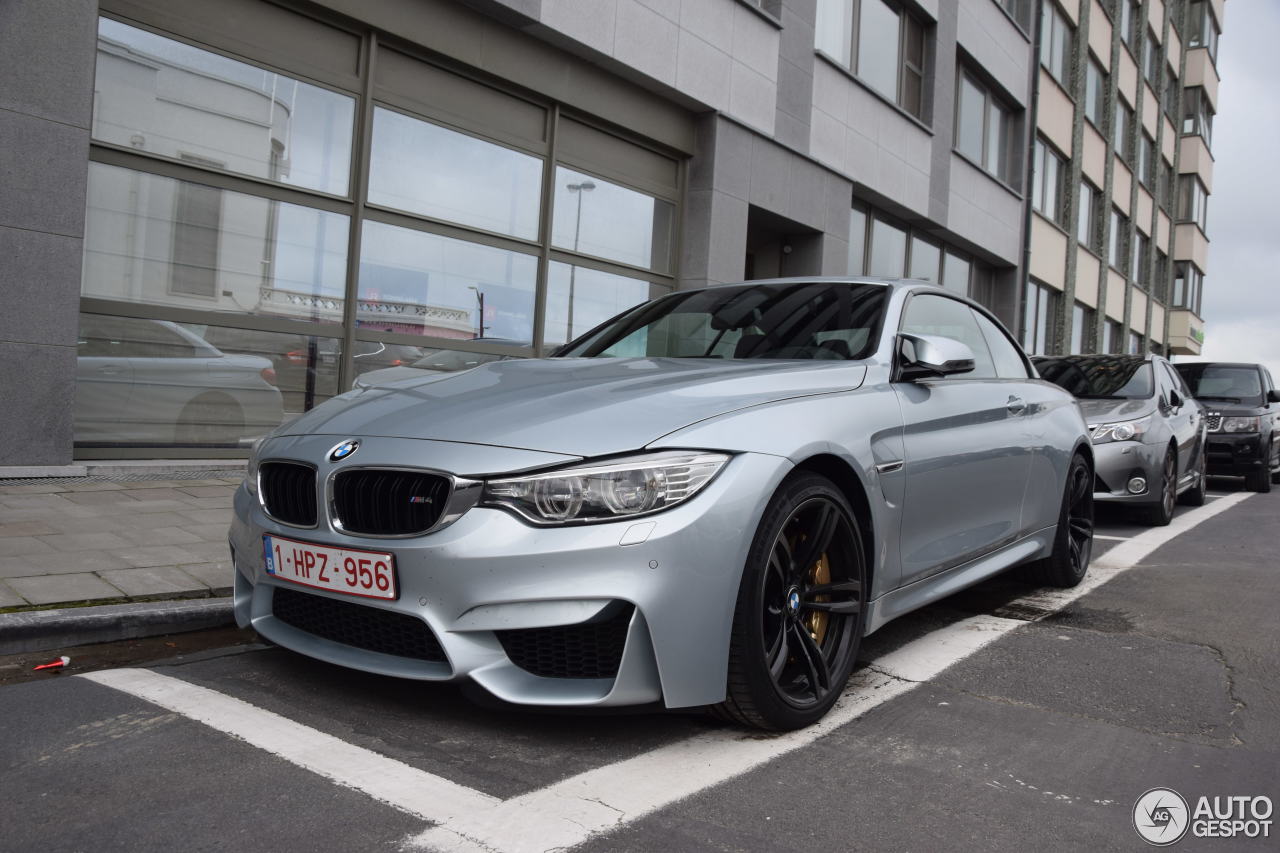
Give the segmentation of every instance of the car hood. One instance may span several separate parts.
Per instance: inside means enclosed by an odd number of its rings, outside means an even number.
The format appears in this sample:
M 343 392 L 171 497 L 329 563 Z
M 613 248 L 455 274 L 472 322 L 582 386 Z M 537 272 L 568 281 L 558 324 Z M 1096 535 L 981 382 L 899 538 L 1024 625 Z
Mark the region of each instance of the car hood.
M 1151 398 L 1142 398 L 1138 399 L 1080 399 L 1079 403 L 1086 422 L 1091 425 L 1137 419 L 1146 416 L 1155 410 L 1155 401 Z
M 432 376 L 442 371 L 414 367 L 406 365 L 378 369 L 361 374 L 353 383 L 355 387 L 369 387 L 385 385 L 389 383 L 407 379 L 421 378 L 425 376 Z
M 467 371 L 415 378 L 349 392 L 331 400 L 279 429 L 277 435 L 323 434 L 415 438 L 493 445 L 588 457 L 637 449 L 681 427 L 735 410 L 791 398 L 859 388 L 867 373 L 865 364 L 844 361 L 812 362 L 749 360 L 727 362 L 707 359 L 566 358 L 491 362 Z

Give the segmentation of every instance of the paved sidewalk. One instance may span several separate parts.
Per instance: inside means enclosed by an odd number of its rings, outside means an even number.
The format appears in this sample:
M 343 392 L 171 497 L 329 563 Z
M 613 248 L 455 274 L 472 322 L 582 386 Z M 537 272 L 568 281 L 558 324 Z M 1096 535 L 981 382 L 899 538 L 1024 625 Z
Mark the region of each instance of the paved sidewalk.
M 187 469 L 180 464 L 148 473 L 127 466 L 91 465 L 87 476 L 0 480 L 0 611 L 67 604 L 105 604 L 229 595 L 233 576 L 226 538 L 231 516 L 232 495 L 241 480 L 243 467 L 231 459 L 214 469 Z

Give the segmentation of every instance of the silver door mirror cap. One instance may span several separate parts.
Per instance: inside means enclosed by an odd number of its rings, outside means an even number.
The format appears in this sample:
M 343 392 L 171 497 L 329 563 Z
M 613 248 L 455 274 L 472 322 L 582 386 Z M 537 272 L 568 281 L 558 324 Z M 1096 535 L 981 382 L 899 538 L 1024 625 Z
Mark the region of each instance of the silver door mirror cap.
M 975 355 L 967 344 L 949 337 L 908 333 L 899 333 L 898 361 L 899 365 L 899 378 L 904 381 L 932 378 L 974 371 L 975 366 Z

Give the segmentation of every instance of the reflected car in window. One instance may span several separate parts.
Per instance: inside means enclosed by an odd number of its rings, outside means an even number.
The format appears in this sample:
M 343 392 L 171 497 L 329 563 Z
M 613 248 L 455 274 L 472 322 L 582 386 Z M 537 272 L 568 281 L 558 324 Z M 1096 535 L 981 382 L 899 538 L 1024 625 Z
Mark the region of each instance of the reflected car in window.
M 1089 426 L 1096 457 L 1095 500 L 1132 506 L 1152 525 L 1168 525 L 1178 499 L 1194 507 L 1204 504 L 1206 489 L 1206 428 L 1202 405 L 1193 398 L 1171 363 L 1158 356 L 1104 355 L 1077 355 L 1057 357 L 1038 357 L 1034 359 L 1041 376 L 1076 395 Z
M 260 357 L 223 353 L 193 332 L 172 322 L 100 315 L 82 314 L 77 347 L 77 385 L 74 411 L 75 439 L 77 446 L 143 445 L 185 447 L 233 447 L 279 426 L 283 418 L 282 402 L 272 362 Z
M 348 392 L 275 431 L 254 449 L 231 527 L 237 621 L 290 650 L 357 669 L 418 680 L 468 680 L 502 700 L 529 705 L 715 707 L 724 718 L 770 730 L 812 724 L 832 707 L 850 675 L 862 638 L 897 616 L 1025 563 L 1043 583 L 1071 587 L 1085 577 L 1092 545 L 1093 448 L 1075 398 L 1041 378 L 1005 329 L 978 304 L 922 282 L 784 278 L 679 292 L 629 309 L 565 346 L 554 358 L 502 360 Z
M 1269 493 L 1273 484 L 1280 484 L 1280 405 L 1280 394 L 1268 369 L 1260 364 L 1209 362 L 1176 364 L 1176 368 L 1192 395 L 1206 407 L 1207 434 L 1207 465 L 1209 475 L 1244 476 L 1249 490 Z
M 363 370 L 361 363 L 356 366 L 357 375 L 353 382 L 353 388 L 367 388 L 407 379 L 421 378 L 432 374 L 462 371 L 490 362 L 520 357 L 516 356 L 451 349 L 424 350 L 419 358 L 378 368 Z M 530 343 L 503 339 L 479 338 L 472 342 L 481 345 L 495 345 L 513 347 L 528 347 Z

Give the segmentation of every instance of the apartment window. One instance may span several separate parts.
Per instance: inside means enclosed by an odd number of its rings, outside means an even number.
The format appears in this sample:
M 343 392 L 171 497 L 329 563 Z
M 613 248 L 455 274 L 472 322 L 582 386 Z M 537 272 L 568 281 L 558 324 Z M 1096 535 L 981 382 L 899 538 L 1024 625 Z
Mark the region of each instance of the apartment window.
M 1090 57 L 1086 68 L 1085 91 L 1085 116 L 1096 128 L 1101 129 L 1103 124 L 1106 78 L 1105 73 L 1096 60 Z
M 1162 302 L 1168 303 L 1168 271 L 1168 255 L 1157 248 L 1155 255 L 1155 262 L 1152 275 L 1151 292 L 1153 296 Z
M 1216 57 L 1220 32 L 1212 11 L 1211 4 L 1208 0 L 1193 0 L 1188 6 L 1187 20 L 1188 26 L 1187 47 L 1192 48 L 1202 47 L 1207 49 L 1211 58 L 1216 64 Z
M 1144 77 L 1153 87 L 1157 87 L 1161 56 L 1160 46 L 1156 40 L 1155 33 L 1148 27 L 1143 52 Z
M 959 105 L 956 118 L 955 143 L 959 151 L 988 172 L 1009 184 L 1015 183 L 1012 162 L 1012 118 L 1010 110 L 994 95 L 971 75 L 961 71 L 959 87 Z
M 1023 337 L 1023 345 L 1026 352 L 1033 355 L 1048 355 L 1056 329 L 1058 291 L 1029 279 L 1026 286 Z
M 1079 188 L 1079 205 L 1077 213 L 1077 238 L 1079 242 L 1094 253 L 1101 253 L 1101 248 L 1102 196 L 1100 191 L 1087 181 L 1081 181 Z
M 1131 265 L 1130 272 L 1132 277 L 1138 285 L 1147 288 L 1146 271 L 1147 263 L 1149 259 L 1149 250 L 1150 242 L 1148 237 L 1139 231 L 1135 231 L 1131 245 Z
M 1178 220 L 1196 223 L 1202 231 L 1206 231 L 1208 193 L 1197 176 L 1188 174 L 1180 176 L 1177 215 Z
M 1062 86 L 1068 86 L 1071 66 L 1073 30 L 1067 19 L 1055 3 L 1046 1 L 1042 7 L 1040 62 Z
M 1120 323 L 1110 320 L 1105 320 L 1102 325 L 1099 352 L 1105 354 L 1119 354 L 1122 338 L 1122 329 Z
M 911 239 L 907 277 L 940 284 L 941 251 L 940 247 L 934 243 L 919 236 L 913 235 Z
M 1179 114 L 1183 90 L 1179 80 L 1171 74 L 1163 91 L 1163 108 L 1166 116 L 1175 123 Z
M 1138 178 L 1142 185 L 1151 191 L 1155 186 L 1155 173 L 1156 161 L 1155 142 L 1144 130 L 1141 135 L 1137 151 L 1138 158 L 1137 167 Z
M 868 269 L 868 275 L 877 277 L 898 278 L 904 276 L 907 242 L 907 231 L 876 216 L 873 220 L 871 230 L 871 242 Z
M 1170 163 L 1161 157 L 1162 165 L 1164 172 L 1164 185 L 1160 194 L 1160 205 L 1167 213 L 1172 209 L 1174 201 L 1177 197 L 1178 176 Z
M 1066 227 L 1066 206 L 1063 188 L 1067 170 L 1067 162 L 1042 139 L 1037 138 L 1034 145 L 1034 160 L 1032 198 L 1033 208 L 1047 218 L 1061 226 Z
M 169 286 L 171 293 L 205 297 L 211 299 L 217 298 L 218 250 L 222 228 L 222 191 L 213 187 L 189 182 L 176 182 L 174 186 L 176 199 L 172 228 L 172 265 Z
M 1033 0 L 999 0 L 1000 4 L 1005 10 L 1024 30 L 1028 30 L 1030 25 Z
M 1136 0 L 1117 0 L 1119 20 L 1118 26 L 1122 42 L 1136 55 L 1137 51 L 1137 40 L 1140 29 L 1140 3 Z
M 1128 336 L 1128 346 L 1127 353 L 1130 355 L 1143 355 L 1143 339 L 1142 335 L 1134 331 L 1130 330 Z
M 886 96 L 912 115 L 922 119 L 924 114 L 925 46 L 925 25 L 902 7 L 884 0 L 819 0 L 815 46 L 846 66 L 866 85 Z
M 848 262 L 847 266 L 849 275 L 856 276 L 865 274 L 866 235 L 868 221 L 868 215 L 865 210 L 855 206 L 851 211 L 851 216 L 849 240 Z
M 1175 262 L 1172 294 L 1170 304 L 1173 307 L 1185 308 L 1199 314 L 1203 276 L 1197 268 L 1189 262 Z
M 1077 301 L 1073 306 L 1072 317 L 1072 325 L 1070 349 L 1070 354 L 1081 354 L 1085 352 L 1085 342 L 1093 321 L 1093 311 Z
M 1112 129 L 1112 139 L 1116 154 L 1126 163 L 1131 163 L 1130 147 L 1132 139 L 1134 120 L 1134 111 L 1120 99 L 1116 98 Z
M 1111 212 L 1108 260 L 1111 267 L 1125 275 L 1129 273 L 1128 266 L 1129 259 L 1128 250 L 1128 236 L 1129 218 L 1114 207 Z
M 1182 135 L 1200 135 L 1209 147 L 1212 143 L 1212 125 L 1215 114 L 1202 87 L 1195 87 L 1187 90 L 1183 105 Z

